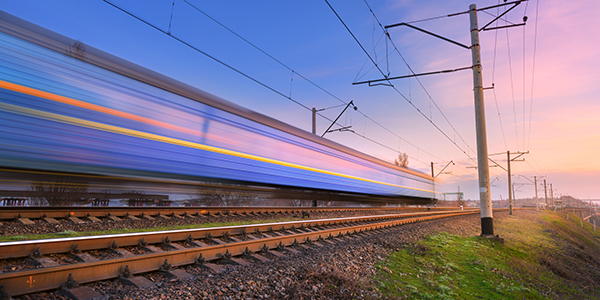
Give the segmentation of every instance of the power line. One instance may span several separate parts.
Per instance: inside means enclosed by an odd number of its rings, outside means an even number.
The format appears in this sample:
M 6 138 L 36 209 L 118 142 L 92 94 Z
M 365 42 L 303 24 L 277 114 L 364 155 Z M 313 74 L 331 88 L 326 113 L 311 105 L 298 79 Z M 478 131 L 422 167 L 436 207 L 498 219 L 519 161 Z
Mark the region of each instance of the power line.
M 514 88 L 514 84 L 512 70 L 512 62 L 510 52 L 510 46 L 509 31 L 510 30 L 506 29 L 507 47 L 508 58 L 509 64 L 508 63 L 510 77 L 511 89 L 513 108 L 514 125 L 515 129 L 515 136 L 517 144 L 517 149 L 519 150 L 520 149 L 519 145 L 519 141 L 517 125 L 517 118 L 515 100 Z
M 147 25 L 198 52 L 226 67 L 251 80 L 258 84 L 306 109 L 312 111 L 312 109 L 289 96 L 288 96 L 264 83 L 214 57 L 172 34 L 170 31 L 164 31 L 164 30 L 119 6 L 107 0 L 103 0 L 103 1 L 142 22 Z M 336 99 L 345 104 L 348 104 L 342 100 L 323 88 L 317 85 L 292 69 L 245 39 L 231 30 L 226 28 L 231 32 L 253 46 L 266 55 L 308 82 L 312 84 Z M 362 112 L 358 112 L 367 118 L 409 144 L 426 153 L 428 153 L 415 145 L 407 141 L 391 131 Z M 331 119 L 319 113 L 318 115 L 330 122 L 334 122 Z M 382 143 L 376 142 L 373 140 L 365 137 L 366 139 L 379 145 L 383 145 Z M 222 24 L 207 15 L 211 19 L 224 27 Z M 386 148 L 391 149 L 390 147 L 386 146 Z M 399 151 L 393 150 L 396 152 L 401 153 Z M 342 125 L 335 123 L 339 126 Z
M 438 110 L 453 130 L 459 137 L 463 142 L 471 151 L 475 152 L 462 137 L 458 132 L 453 125 L 449 120 L 425 87 L 417 76 L 415 78 L 430 100 Z M 380 27 L 386 34 L 387 39 L 389 40 L 394 48 L 396 53 L 400 56 L 403 61 L 412 74 L 415 75 L 415 73 L 411 66 L 410 66 L 393 41 L 383 26 L 366 0 L 363 0 L 369 9 L 371 13 L 376 20 Z
M 508 149 L 505 132 L 499 108 L 497 97 L 495 90 L 494 88 L 493 90 L 493 94 L 496 108 L 500 125 L 501 130 L 503 139 L 505 145 L 505 149 L 509 150 Z M 495 70 L 497 54 L 497 46 L 498 30 L 495 31 L 494 48 L 493 56 L 492 73 L 492 86 L 494 86 L 495 78 Z M 498 15 L 499 13 L 500 7 L 498 7 Z M 497 27 L 499 20 L 498 22 L 497 20 L 496 25 Z
M 391 42 L 395 49 L 395 50 L 407 66 L 414 76 L 415 73 L 410 66 L 399 50 L 391 39 L 384 27 L 379 21 L 374 12 L 371 8 L 367 1 L 368 0 L 363 0 L 369 9 L 373 16 L 378 22 L 383 31 L 387 34 L 386 35 Z M 438 107 L 437 103 L 433 99 L 418 77 L 415 77 L 423 89 L 430 99 L 434 104 L 438 110 L 444 117 L 448 123 L 465 144 L 468 147 L 473 151 L 474 151 L 456 130 L 450 121 L 446 117 L 442 110 Z M 453 14 L 445 16 L 438 17 L 420 20 L 421 21 L 426 21 L 434 19 L 438 19 L 444 17 L 449 17 L 461 14 L 463 13 L 456 13 L 458 14 Z M 504 135 L 504 132 L 502 124 L 501 119 L 500 119 L 504 140 L 506 146 L 506 139 Z M 499 165 L 492 160 L 488 156 L 488 159 L 494 163 L 499 166 Z M 466 155 L 472 160 L 474 160 L 470 156 Z M 490 171 L 494 175 L 498 175 L 491 171 Z M 495 99 L 496 98 L 495 91 L 494 92 Z M 389 80 L 386 76 L 386 78 L 389 83 Z M 407 22 L 410 23 L 415 23 L 413 22 Z M 498 117 L 500 118 L 500 113 Z M 503 20 L 505 19 L 499 18 Z M 504 20 L 507 22 L 509 21 Z M 496 102 L 497 105 L 497 99 Z M 495 55 L 494 58 L 495 59 Z
M 539 0 L 537 0 L 536 3 L 535 29 L 534 34 L 533 59 L 532 68 L 531 94 L 530 103 L 530 111 L 529 109 L 530 114 L 529 119 L 527 148 L 529 148 L 530 143 L 531 131 L 532 110 L 533 106 L 534 83 L 535 67 L 536 58 L 537 38 L 537 30 L 539 14 L 538 15 L 539 5 Z
M 203 51 L 181 39 L 166 31 L 160 28 L 130 12 L 107 0 L 102 0 L 106 3 L 116 8 L 140 21 L 162 33 L 172 38 L 194 50 L 202 54 L 220 64 L 260 85 L 285 98 L 291 101 L 308 110 L 312 110 L 312 109 L 299 102 L 277 90 L 262 82 L 231 66 L 211 55 Z
M 390 80 L 387 80 L 389 86 L 391 87 L 416 110 L 425 118 L 439 131 L 450 141 L 468 157 L 472 160 L 476 161 L 464 150 L 454 141 L 436 124 L 429 118 L 405 96 L 392 84 Z M 382 76 L 387 77 L 365 48 L 364 48 L 360 42 L 346 24 L 343 20 L 327 0 L 325 1 L 332 11 L 347 30 L 351 35 L 363 51 L 375 66 Z
M 285 68 L 289 70 L 294 74 L 305 80 L 314 86 L 321 90 L 335 99 L 343 103 L 341 106 L 349 104 L 347 102 L 341 99 L 332 93 L 328 91 L 324 88 L 310 80 L 287 65 L 265 51 L 240 35 L 205 12 L 199 8 L 195 6 L 186 0 L 183 1 L 199 12 L 234 35 L 253 47 Z M 433 157 L 435 156 L 431 154 L 412 143 L 411 143 L 398 135 L 391 130 L 386 127 L 367 115 L 361 111 L 357 111 L 366 118 L 393 135 L 419 150 L 423 151 Z M 377 42 L 375 46 L 381 42 L 381 37 Z M 333 121 L 327 118 L 326 119 L 331 122 Z M 322 117 L 326 118 L 323 115 L 319 114 Z M 386 146 L 389 150 L 391 148 Z M 332 108 L 339 106 L 329 107 Z M 387 57 L 383 58 L 387 60 Z

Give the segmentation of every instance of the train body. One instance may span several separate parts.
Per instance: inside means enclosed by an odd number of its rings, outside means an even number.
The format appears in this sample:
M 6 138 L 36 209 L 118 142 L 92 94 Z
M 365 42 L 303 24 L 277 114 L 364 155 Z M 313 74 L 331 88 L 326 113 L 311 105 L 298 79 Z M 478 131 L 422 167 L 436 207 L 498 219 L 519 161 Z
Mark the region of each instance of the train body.
M 414 170 L 399 167 L 239 106 L 91 47 L 78 48 L 75 41 L 4 13 L 0 11 L 0 167 L 84 174 L 115 175 L 128 177 L 167 178 L 175 180 L 221 180 L 240 183 L 321 190 L 355 194 L 426 199 L 433 198 L 433 177 Z

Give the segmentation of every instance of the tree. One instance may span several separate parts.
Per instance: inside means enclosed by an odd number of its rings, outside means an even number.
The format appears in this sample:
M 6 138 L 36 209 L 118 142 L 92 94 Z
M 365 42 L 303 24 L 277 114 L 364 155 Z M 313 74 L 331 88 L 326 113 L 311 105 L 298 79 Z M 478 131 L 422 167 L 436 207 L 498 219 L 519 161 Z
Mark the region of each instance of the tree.
M 33 180 L 29 189 L 35 196 L 31 196 L 31 204 L 41 206 L 49 205 L 50 206 L 70 206 L 85 197 L 85 195 L 88 191 L 88 183 L 81 179 L 74 177 L 54 176 Z
M 219 183 L 214 183 L 205 185 L 196 187 L 196 193 L 191 195 L 191 199 L 188 200 L 191 206 L 197 206 L 204 205 L 209 206 L 239 206 L 250 205 L 259 198 L 257 194 L 243 185 L 239 185 L 231 184 L 227 185 Z
M 80 60 L 85 60 L 85 54 L 86 49 L 85 44 L 80 41 L 75 41 L 77 42 L 74 42 L 73 46 L 69 46 L 66 52 L 69 55 Z
M 404 167 L 408 167 L 408 163 L 409 163 L 408 159 L 408 155 L 405 153 L 400 153 L 395 161 L 395 164 L 398 166 Z

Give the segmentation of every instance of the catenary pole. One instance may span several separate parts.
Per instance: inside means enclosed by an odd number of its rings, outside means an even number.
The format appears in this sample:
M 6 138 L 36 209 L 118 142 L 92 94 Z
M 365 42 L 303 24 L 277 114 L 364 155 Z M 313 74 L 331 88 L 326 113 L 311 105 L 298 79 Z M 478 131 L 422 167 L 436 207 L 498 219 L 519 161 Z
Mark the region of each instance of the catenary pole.
M 435 202 L 435 179 L 434 168 L 434 164 L 435 163 L 431 162 L 431 175 L 433 179 L 433 195 L 432 197 Z
M 316 112 L 317 112 L 316 108 L 313 107 L 312 110 L 312 133 L 316 135 Z
M 552 183 L 550 183 L 550 193 L 552 202 L 552 206 L 555 207 L 555 203 L 553 194 L 553 190 Z
M 507 162 L 508 180 L 508 184 L 509 204 L 509 214 L 512 215 L 513 215 L 513 192 L 511 180 L 511 169 L 510 164 L 511 160 L 510 155 L 510 151 L 507 151 Z
M 490 193 L 489 169 L 486 130 L 484 102 L 483 95 L 482 72 L 480 52 L 479 35 L 476 4 L 471 4 L 469 8 L 471 40 L 471 47 L 473 66 L 474 97 L 475 105 L 478 166 L 480 202 L 482 231 L 481 236 L 494 235 L 493 225 L 492 204 Z
M 534 185 L 535 189 L 536 205 L 536 211 L 539 211 L 539 202 L 537 186 L 537 178 L 538 177 L 534 176 Z
M 544 179 L 544 188 L 545 198 L 546 208 L 548 208 L 548 201 L 547 190 L 547 186 L 546 179 Z

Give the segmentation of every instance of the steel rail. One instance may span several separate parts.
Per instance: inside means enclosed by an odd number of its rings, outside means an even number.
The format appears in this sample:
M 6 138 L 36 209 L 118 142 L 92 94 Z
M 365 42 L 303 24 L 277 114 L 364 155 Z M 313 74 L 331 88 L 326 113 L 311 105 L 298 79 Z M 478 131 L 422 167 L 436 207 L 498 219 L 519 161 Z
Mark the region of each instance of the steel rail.
M 386 215 L 353 217 L 329 219 L 294 221 L 274 223 L 244 225 L 202 228 L 160 231 L 104 235 L 51 239 L 5 242 L 0 243 L 0 259 L 26 257 L 35 253 L 44 255 L 69 252 L 73 250 L 84 251 L 103 249 L 116 246 L 120 247 L 135 246 L 143 242 L 151 244 L 161 243 L 167 238 L 172 241 L 185 241 L 190 237 L 194 239 L 204 239 L 208 237 L 220 238 L 226 235 L 239 235 L 245 232 L 251 234 L 257 231 L 266 232 L 272 230 L 288 230 L 292 228 L 321 226 L 326 225 L 342 225 L 351 223 L 423 216 L 444 214 L 448 212 L 419 212 L 415 213 L 393 214 Z
M 337 237 L 411 223 L 441 218 L 477 213 L 477 210 L 472 210 L 433 215 L 429 216 L 387 221 L 373 224 L 364 224 L 338 228 L 326 229 L 314 232 L 308 232 L 290 235 L 216 245 L 140 255 L 85 263 L 29 270 L 0 274 L 0 285 L 9 296 L 15 296 L 58 288 L 67 281 L 69 277 L 80 283 L 86 283 L 119 277 L 127 267 L 131 274 L 136 274 L 159 270 L 163 264 L 168 263 L 174 266 L 179 266 L 193 264 L 199 261 L 210 261 L 220 259 L 228 255 L 235 256 L 250 252 L 258 252 L 264 249 L 274 249 L 282 246 L 290 246 L 300 242 L 306 244 L 316 240 L 330 237 Z
M 8 220 L 21 218 L 38 219 L 47 217 L 52 218 L 61 218 L 76 217 L 80 218 L 91 217 L 105 217 L 112 216 L 121 217 L 146 215 L 153 216 L 161 215 L 165 216 L 172 215 L 195 215 L 200 214 L 205 215 L 212 214 L 210 215 L 247 214 L 256 214 L 299 213 L 302 211 L 313 212 L 330 212 L 353 211 L 402 210 L 424 210 L 427 208 L 405 207 L 371 207 L 367 208 L 331 207 L 89 207 L 85 206 L 67 207 L 34 207 L 12 206 L 0 206 L 0 220 Z M 427 209 L 434 210 L 444 210 L 459 209 L 444 207 L 436 208 L 432 207 Z

